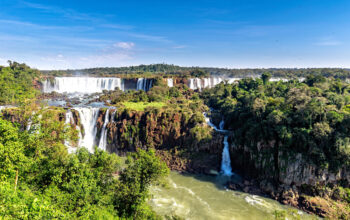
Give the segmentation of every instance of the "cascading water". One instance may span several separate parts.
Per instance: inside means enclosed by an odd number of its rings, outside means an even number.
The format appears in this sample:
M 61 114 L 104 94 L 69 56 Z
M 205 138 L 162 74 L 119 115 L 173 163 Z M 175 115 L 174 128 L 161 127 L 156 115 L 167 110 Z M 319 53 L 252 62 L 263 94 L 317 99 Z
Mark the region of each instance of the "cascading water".
M 84 129 L 84 133 L 83 137 L 79 140 L 79 147 L 84 147 L 88 149 L 88 151 L 92 153 L 94 150 L 93 148 L 95 144 L 95 139 L 97 131 L 96 123 L 98 118 L 99 108 L 85 107 L 77 107 L 73 109 L 78 110 L 80 118 L 80 121 Z
M 140 90 L 149 91 L 152 86 L 153 80 L 153 79 L 142 78 L 138 78 L 137 84 L 137 88 L 135 89 Z
M 219 125 L 219 129 L 211 122 L 209 117 L 204 113 L 205 120 L 207 124 L 213 128 L 215 130 L 221 133 L 225 134 L 223 144 L 224 146 L 222 154 L 221 171 L 222 174 L 226 176 L 232 176 L 233 174 L 231 164 L 229 149 L 228 137 L 227 132 L 229 131 L 225 130 L 224 129 L 224 120 L 221 121 Z
M 106 150 L 107 140 L 107 126 L 109 122 L 109 113 L 110 109 L 107 109 L 106 111 L 104 123 L 101 131 L 101 135 L 99 145 L 98 147 L 103 150 Z
M 173 78 L 169 78 L 168 77 L 167 82 L 168 87 L 173 87 L 174 85 L 174 83 Z
M 209 78 L 193 78 L 189 79 L 189 81 L 188 85 L 190 89 L 196 90 L 196 89 L 200 90 L 204 88 L 212 88 L 216 86 L 218 84 L 224 81 L 226 81 L 230 84 L 233 83 L 239 79 L 235 78 L 227 78 L 215 77 L 211 77 Z
M 222 154 L 221 171 L 225 176 L 232 176 L 232 170 L 230 156 L 229 150 L 228 135 L 225 135 L 224 138 L 224 146 Z
M 111 78 L 103 77 L 105 78 L 87 77 L 55 77 L 53 83 L 49 80 L 44 81 L 43 86 L 43 92 L 49 93 L 54 91 L 60 93 L 83 93 L 87 94 L 94 93 L 99 93 L 105 90 L 113 90 L 117 87 L 122 90 L 124 90 L 122 79 L 118 78 Z
M 73 123 L 74 121 L 73 115 L 71 111 L 69 110 L 67 110 L 65 117 L 65 124 L 67 124 L 68 125 Z M 68 153 L 72 153 L 76 151 L 77 148 L 71 146 L 69 141 L 65 140 L 65 142 L 64 142 L 68 149 Z

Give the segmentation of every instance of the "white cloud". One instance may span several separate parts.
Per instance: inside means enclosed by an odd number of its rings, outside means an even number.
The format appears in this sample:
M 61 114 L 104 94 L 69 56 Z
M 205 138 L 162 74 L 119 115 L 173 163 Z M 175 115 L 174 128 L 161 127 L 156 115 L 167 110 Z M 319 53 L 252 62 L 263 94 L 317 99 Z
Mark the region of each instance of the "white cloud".
M 127 50 L 131 49 L 136 45 L 132 42 L 118 42 L 113 45 L 116 47 L 121 48 Z
M 334 40 L 325 40 L 315 43 L 315 45 L 322 46 L 337 46 L 342 44 L 342 42 Z

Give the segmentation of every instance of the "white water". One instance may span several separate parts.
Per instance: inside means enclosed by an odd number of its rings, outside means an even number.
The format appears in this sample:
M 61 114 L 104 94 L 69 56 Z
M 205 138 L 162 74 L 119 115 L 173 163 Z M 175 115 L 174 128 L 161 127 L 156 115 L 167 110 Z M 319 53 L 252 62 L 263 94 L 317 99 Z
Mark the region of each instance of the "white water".
M 169 78 L 168 77 L 167 82 L 168 87 L 173 87 L 174 85 L 174 83 L 173 78 Z
M 138 78 L 137 84 L 137 88 L 135 89 L 140 90 L 148 91 L 152 86 L 153 79 L 152 81 L 152 79 L 142 78 Z
M 69 110 L 67 110 L 65 117 L 65 124 L 69 125 L 75 122 L 74 121 L 74 120 L 72 112 Z M 68 152 L 69 153 L 73 153 L 75 152 L 77 148 L 72 146 L 71 146 L 69 141 L 65 140 L 65 145 L 67 146 Z
M 96 124 L 98 116 L 99 110 L 99 108 L 85 107 L 77 107 L 73 109 L 78 110 L 80 118 L 80 121 L 84 129 L 84 133 L 83 137 L 79 140 L 79 147 L 83 147 L 87 148 L 89 152 L 93 153 L 94 149 L 96 133 L 97 133 L 97 129 Z
M 211 122 L 209 117 L 204 113 L 205 120 L 207 124 L 217 131 L 225 134 L 223 144 L 224 146 L 222 154 L 221 171 L 222 174 L 226 176 L 232 176 L 233 174 L 231 164 L 230 156 L 228 139 L 227 130 L 224 130 L 224 120 L 221 121 L 219 125 L 219 129 Z
M 106 111 L 104 123 L 102 128 L 101 133 L 99 145 L 98 147 L 103 150 L 106 150 L 107 140 L 107 126 L 109 122 L 109 113 L 110 109 L 107 109 Z
M 117 87 L 122 90 L 124 90 L 124 87 L 120 78 L 111 78 L 103 77 L 105 78 L 99 77 L 100 78 L 92 77 L 55 77 L 55 78 L 52 84 L 48 79 L 43 84 L 43 92 L 49 93 L 54 91 L 60 93 L 83 93 L 87 94 L 96 93 L 100 93 L 104 90 L 113 90 Z
M 231 176 L 233 175 L 231 165 L 230 155 L 229 150 L 228 135 L 225 135 L 224 138 L 224 146 L 222 154 L 221 171 L 223 175 L 227 176 Z
M 224 81 L 227 81 L 227 83 L 231 84 L 241 79 L 239 78 L 229 78 L 215 77 L 212 77 L 208 78 L 193 78 L 189 79 L 189 81 L 188 85 L 190 89 L 196 90 L 196 89 L 200 90 L 204 88 L 212 88 L 216 86 L 218 84 Z

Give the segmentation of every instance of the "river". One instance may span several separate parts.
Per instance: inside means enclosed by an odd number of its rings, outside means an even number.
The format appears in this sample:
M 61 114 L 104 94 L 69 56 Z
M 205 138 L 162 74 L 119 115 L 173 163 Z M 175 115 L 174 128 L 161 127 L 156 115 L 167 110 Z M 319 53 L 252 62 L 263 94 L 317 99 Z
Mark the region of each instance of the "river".
M 166 187 L 156 186 L 151 189 L 152 197 L 149 202 L 153 209 L 160 215 L 176 215 L 183 218 L 191 220 L 203 220 L 207 219 L 224 220 L 261 220 L 274 219 L 273 211 L 280 210 L 294 209 L 288 206 L 284 206 L 274 200 L 237 191 L 227 190 L 223 187 L 224 177 L 218 177 L 199 175 L 185 175 L 175 172 L 171 172 L 169 176 L 169 183 Z M 300 215 L 300 219 L 313 219 L 315 218 L 298 210 L 296 215 Z

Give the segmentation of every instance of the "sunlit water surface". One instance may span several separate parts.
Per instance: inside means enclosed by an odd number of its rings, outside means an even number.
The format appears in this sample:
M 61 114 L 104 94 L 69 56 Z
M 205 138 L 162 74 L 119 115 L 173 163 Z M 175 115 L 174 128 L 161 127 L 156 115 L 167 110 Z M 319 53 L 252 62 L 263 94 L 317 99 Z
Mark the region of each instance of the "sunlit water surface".
M 236 191 L 226 190 L 223 186 L 224 180 L 219 177 L 188 175 L 183 175 L 172 171 L 169 177 L 169 183 L 167 187 L 158 186 L 151 189 L 153 196 L 150 203 L 154 210 L 161 215 L 176 215 L 188 219 L 208 219 L 225 220 L 229 219 L 240 220 L 257 220 L 274 219 L 273 211 L 278 210 L 286 210 L 292 208 L 288 206 L 284 206 L 273 200 L 266 198 Z M 301 219 L 315 219 L 310 216 L 300 211 L 299 210 L 297 215 L 301 215 Z

